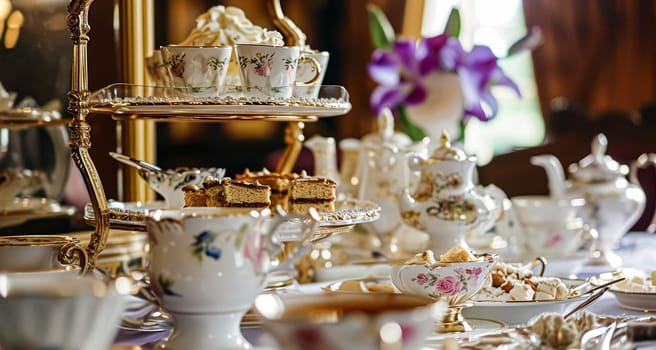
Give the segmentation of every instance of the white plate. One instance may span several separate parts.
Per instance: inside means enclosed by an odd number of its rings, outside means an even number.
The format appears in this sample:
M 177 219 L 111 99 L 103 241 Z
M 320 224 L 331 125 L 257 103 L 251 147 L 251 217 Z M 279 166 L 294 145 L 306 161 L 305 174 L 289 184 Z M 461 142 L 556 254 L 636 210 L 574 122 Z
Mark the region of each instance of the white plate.
M 564 314 L 571 310 L 590 296 L 584 293 L 584 294 L 562 300 L 544 301 L 474 301 L 474 306 L 463 309 L 463 315 L 467 318 L 477 318 L 498 320 L 509 325 L 518 325 L 527 323 L 533 317 L 542 313 L 549 312 Z M 567 280 L 563 279 L 563 282 L 571 288 L 586 282 L 582 280 Z
M 457 339 L 474 337 L 499 331 L 505 328 L 506 324 L 497 320 L 477 318 L 465 318 L 473 328 L 472 331 L 455 333 L 434 333 L 426 338 L 424 344 L 428 346 L 441 346 L 446 338 L 453 338 Z
M 614 294 L 619 305 L 622 308 L 634 311 L 647 312 L 656 312 L 656 293 L 649 293 L 627 292 L 612 289 L 611 287 L 610 291 Z
M 651 278 L 647 272 L 638 269 L 630 268 L 622 268 L 615 271 L 603 273 L 590 278 L 592 283 L 598 285 L 620 277 L 624 277 L 628 279 L 611 286 L 610 290 L 615 296 L 620 307 L 633 311 L 648 312 L 656 312 L 656 287 L 653 287 Z M 641 275 L 644 280 L 638 279 L 643 281 L 647 285 L 634 285 L 635 282 L 633 278 L 637 275 Z
M 0 227 L 8 227 L 18 225 L 31 220 L 57 217 L 64 216 L 72 216 L 76 211 L 75 207 L 71 206 L 63 205 L 52 199 L 42 198 L 17 198 L 3 209 L 0 209 L 0 217 L 3 217 L 0 221 Z
M 390 264 L 385 263 L 373 264 L 358 264 L 340 265 L 327 268 L 315 268 L 315 275 L 314 280 L 318 282 L 321 281 L 330 281 L 346 279 L 353 279 L 370 277 L 380 279 L 385 279 L 389 280 L 392 267 Z

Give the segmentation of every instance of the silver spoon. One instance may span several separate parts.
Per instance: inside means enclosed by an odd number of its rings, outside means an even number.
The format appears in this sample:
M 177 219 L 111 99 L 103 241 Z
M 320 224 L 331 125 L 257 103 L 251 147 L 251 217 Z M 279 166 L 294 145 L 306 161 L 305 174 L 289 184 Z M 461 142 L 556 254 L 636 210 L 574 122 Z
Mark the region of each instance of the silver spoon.
M 594 287 L 585 293 L 594 293 L 586 299 L 569 312 L 563 316 L 564 320 L 577 312 L 583 309 L 595 301 L 599 298 L 609 289 L 611 285 L 622 281 L 626 278 L 622 277 L 605 283 Z
M 153 164 L 140 160 L 119 153 L 113 152 L 109 152 L 109 155 L 118 161 L 125 164 L 135 168 L 138 170 L 145 170 L 158 173 L 163 172 L 163 169 Z

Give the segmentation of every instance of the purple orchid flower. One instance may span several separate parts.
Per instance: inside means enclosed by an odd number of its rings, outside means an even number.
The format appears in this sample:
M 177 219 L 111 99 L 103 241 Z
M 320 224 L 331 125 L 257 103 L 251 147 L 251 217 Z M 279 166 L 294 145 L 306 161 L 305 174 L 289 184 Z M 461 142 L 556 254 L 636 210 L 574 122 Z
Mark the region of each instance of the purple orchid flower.
M 489 47 L 477 45 L 469 52 L 464 50 L 457 39 L 444 34 L 418 41 L 412 40 L 395 40 L 392 51 L 376 50 L 368 67 L 371 78 L 379 84 L 372 94 L 370 103 L 377 117 L 385 107 L 394 110 L 397 106 L 421 104 L 426 98 L 427 93 L 422 79 L 434 70 L 456 71 L 460 79 L 464 97 L 465 109 L 463 121 L 473 116 L 482 121 L 487 121 L 495 117 L 498 111 L 498 105 L 489 88 L 495 85 L 507 86 L 520 95 L 518 86 L 508 77 L 497 63 L 497 58 Z M 488 107 L 487 113 L 483 105 Z
M 445 68 L 456 71 L 460 79 L 465 102 L 465 112 L 464 121 L 469 117 L 475 117 L 480 120 L 485 122 L 495 117 L 498 111 L 498 105 L 489 88 L 494 85 L 501 85 L 506 86 L 514 90 L 518 96 L 521 96 L 518 86 L 508 77 L 497 63 L 497 58 L 488 46 L 475 45 L 469 53 L 463 50 L 454 50 L 441 54 Z M 484 111 L 483 104 L 489 107 L 489 114 Z
M 421 41 L 402 39 L 394 42 L 392 51 L 376 50 L 372 55 L 372 61 L 368 66 L 369 76 L 380 85 L 372 93 L 370 102 L 376 116 L 380 115 L 384 108 L 393 109 L 400 105 L 415 105 L 424 101 L 426 97 L 426 89 L 421 79 L 437 68 L 438 62 L 432 54 L 426 41 Z

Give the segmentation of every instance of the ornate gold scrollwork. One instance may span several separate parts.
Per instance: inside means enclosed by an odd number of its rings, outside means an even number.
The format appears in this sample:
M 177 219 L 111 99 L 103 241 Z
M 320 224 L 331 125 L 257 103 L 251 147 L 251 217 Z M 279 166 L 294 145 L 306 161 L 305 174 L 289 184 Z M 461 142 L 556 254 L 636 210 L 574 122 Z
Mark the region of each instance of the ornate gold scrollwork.
M 89 111 L 88 68 L 87 55 L 87 43 L 89 39 L 88 34 L 90 30 L 88 19 L 89 8 L 93 0 L 70 0 L 67 10 L 67 22 L 73 43 L 73 54 L 71 88 L 67 95 L 69 100 L 68 112 L 72 115 L 73 119 L 69 126 L 71 137 L 69 143 L 71 147 L 72 158 L 79 169 L 83 178 L 90 197 L 96 219 L 96 226 L 85 252 L 80 252 L 81 248 L 71 248 L 61 258 L 71 260 L 77 256 L 84 270 L 93 270 L 98 255 L 105 247 L 109 232 L 109 212 L 102 184 L 88 151 L 91 146 L 90 125 L 85 121 Z
M 90 26 L 88 22 L 88 14 L 89 8 L 93 0 L 71 0 L 67 8 L 67 24 L 71 33 L 71 37 L 73 44 L 78 45 L 82 42 L 86 43 L 89 39 L 88 35 L 87 35 L 90 30 Z
M 88 256 L 86 251 L 80 247 L 77 242 L 68 242 L 59 250 L 58 261 L 62 264 L 67 265 L 71 265 L 77 263 L 80 267 L 80 275 L 85 274 L 89 266 L 88 263 Z

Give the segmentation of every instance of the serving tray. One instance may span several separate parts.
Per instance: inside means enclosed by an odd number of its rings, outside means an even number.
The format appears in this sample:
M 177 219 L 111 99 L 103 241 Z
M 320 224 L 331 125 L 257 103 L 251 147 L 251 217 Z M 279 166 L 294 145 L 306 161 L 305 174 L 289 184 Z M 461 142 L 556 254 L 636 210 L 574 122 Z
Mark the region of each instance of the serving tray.
M 119 83 L 108 86 L 92 93 L 90 97 L 90 113 L 110 114 L 116 119 L 152 119 L 160 121 L 194 121 L 203 122 L 213 120 L 225 121 L 234 120 L 302 121 L 315 121 L 319 118 L 343 115 L 352 110 L 347 90 L 341 86 L 321 86 L 318 97 L 310 99 L 304 98 L 293 98 L 282 99 L 251 96 L 239 86 L 227 86 L 220 93 L 212 92 L 205 88 L 198 88 L 191 92 L 186 88 L 138 85 Z

